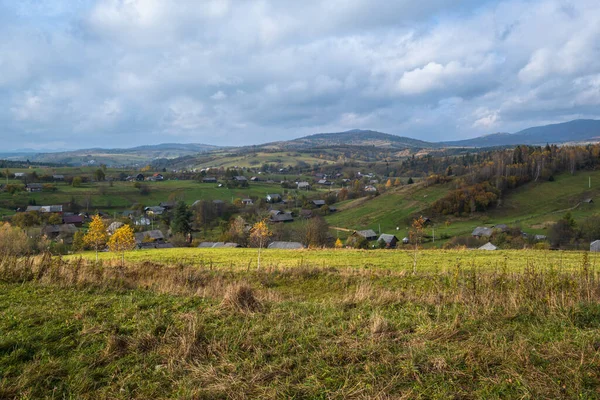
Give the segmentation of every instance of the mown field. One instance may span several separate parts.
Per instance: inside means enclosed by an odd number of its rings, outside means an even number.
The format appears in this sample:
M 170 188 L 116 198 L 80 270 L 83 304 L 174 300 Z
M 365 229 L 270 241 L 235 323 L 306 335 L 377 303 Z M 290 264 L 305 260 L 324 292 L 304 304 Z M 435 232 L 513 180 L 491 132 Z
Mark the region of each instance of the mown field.
M 553 268 L 560 271 L 578 269 L 585 254 L 592 266 L 600 266 L 600 253 L 565 251 L 521 250 L 488 251 L 465 250 L 420 250 L 417 254 L 417 269 L 429 272 L 447 272 L 462 268 L 474 268 L 489 272 L 504 269 L 515 272 L 523 271 L 530 265 L 542 265 L 546 268 Z M 414 250 L 403 250 L 308 249 L 298 250 L 263 249 L 261 253 L 261 266 L 271 268 L 284 268 L 310 266 L 361 269 L 393 270 L 397 272 L 413 272 Z M 219 249 L 191 248 L 166 249 L 136 250 L 125 253 L 125 261 L 134 263 L 153 262 L 209 268 L 224 268 L 252 269 L 257 267 L 258 248 L 223 248 Z M 95 252 L 86 252 L 64 257 L 68 260 L 83 258 L 87 260 L 95 260 Z M 122 255 L 108 252 L 101 252 L 98 259 L 106 261 L 120 260 Z
M 520 399 L 563 398 L 595 399 L 600 396 L 600 276 L 596 265 L 597 257 L 588 258 L 583 253 L 515 252 L 488 253 L 424 252 L 416 275 L 389 263 L 402 252 L 330 252 L 290 251 L 266 252 L 261 271 L 243 260 L 256 254 L 213 250 L 183 254 L 181 263 L 172 251 L 130 253 L 125 268 L 115 261 L 93 262 L 75 257 L 68 259 L 45 257 L 22 259 L 0 257 L 0 398 L 162 399 L 269 398 L 355 398 Z M 373 255 L 371 267 L 361 264 L 367 255 Z M 335 260 L 357 260 L 347 267 Z M 440 267 L 427 264 L 436 258 Z M 463 257 L 464 261 L 456 265 L 456 257 Z

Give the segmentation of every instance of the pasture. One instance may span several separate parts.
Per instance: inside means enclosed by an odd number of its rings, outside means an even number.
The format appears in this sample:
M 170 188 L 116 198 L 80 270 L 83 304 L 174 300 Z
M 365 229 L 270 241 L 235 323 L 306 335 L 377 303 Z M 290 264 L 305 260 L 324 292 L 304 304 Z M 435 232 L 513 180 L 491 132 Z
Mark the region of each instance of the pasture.
M 90 262 L 91 253 L 59 259 L 46 256 L 19 259 L 6 256 L 0 258 L 0 398 L 78 398 L 82 399 L 213 398 L 325 398 L 332 399 L 361 398 L 518 399 L 559 398 L 596 399 L 600 394 L 600 277 L 596 264 L 599 257 L 583 253 L 517 252 L 422 252 L 416 275 L 399 262 L 409 257 L 401 251 L 264 251 L 264 266 L 259 270 L 247 263 L 256 257 L 256 249 L 182 249 L 128 252 L 125 268 L 105 253 L 100 263 Z

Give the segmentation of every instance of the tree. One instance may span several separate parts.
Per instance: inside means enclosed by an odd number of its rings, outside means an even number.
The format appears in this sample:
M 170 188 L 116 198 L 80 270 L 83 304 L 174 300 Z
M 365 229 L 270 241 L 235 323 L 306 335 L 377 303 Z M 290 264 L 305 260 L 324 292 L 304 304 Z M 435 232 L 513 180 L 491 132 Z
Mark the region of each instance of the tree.
M 187 206 L 183 201 L 179 201 L 176 205 L 173 218 L 171 224 L 172 233 L 175 234 L 179 233 L 185 235 L 189 235 L 192 230 L 191 225 L 192 213 Z
M 425 219 L 421 216 L 418 218 L 414 219 L 411 226 L 410 235 L 410 240 L 413 245 L 414 243 L 413 262 L 413 274 L 416 274 L 417 263 L 418 253 L 419 246 L 422 240 L 424 231 Z
M 387 189 L 391 188 L 393 184 L 392 185 L 392 180 L 390 179 L 388 179 L 385 185 L 386 190 Z
M 407 182 L 408 185 L 415 183 L 414 182 L 413 178 L 411 177 L 410 176 Z
M 261 250 L 263 246 L 267 243 L 270 236 L 272 236 L 272 232 L 270 231 L 268 226 L 266 220 L 261 220 L 253 225 L 250 234 L 250 240 L 253 244 L 259 248 L 258 253 L 257 270 L 260 269 L 260 262 Z
M 134 233 L 130 225 L 126 224 L 116 230 L 114 234 L 109 238 L 108 245 L 110 250 L 116 253 L 121 252 L 122 260 L 122 267 L 124 264 L 124 255 L 125 251 L 133 250 L 136 244 L 135 239 Z
M 94 172 L 94 176 L 96 180 L 97 181 L 104 181 L 105 179 L 105 173 L 103 169 L 98 169 Z
M 82 178 L 80 177 L 74 177 L 72 181 L 72 187 L 81 187 L 82 183 Z
M 325 219 L 320 216 L 316 215 L 307 221 L 306 232 L 304 243 L 306 245 L 309 247 L 321 247 L 327 245 L 328 239 L 329 239 L 328 232 L 329 227 Z
M 248 236 L 246 230 L 246 222 L 243 217 L 238 216 L 230 222 L 229 228 L 227 232 L 227 239 L 240 245 L 243 247 L 246 247 L 248 242 Z
M 396 178 L 394 182 L 394 186 L 401 186 L 401 182 L 400 178 Z
M 337 239 L 334 246 L 335 246 L 336 249 L 341 249 L 343 247 L 343 243 L 340 238 L 337 238 Z
M 95 215 L 89 225 L 88 231 L 84 237 L 84 243 L 89 247 L 95 250 L 96 254 L 96 261 L 98 261 L 98 251 L 106 245 L 108 239 L 107 228 L 101 217 L 99 215 Z
M 73 238 L 72 247 L 71 245 L 72 251 L 77 252 L 83 250 L 85 245 L 84 240 L 84 233 L 80 230 L 79 230 L 74 234 Z

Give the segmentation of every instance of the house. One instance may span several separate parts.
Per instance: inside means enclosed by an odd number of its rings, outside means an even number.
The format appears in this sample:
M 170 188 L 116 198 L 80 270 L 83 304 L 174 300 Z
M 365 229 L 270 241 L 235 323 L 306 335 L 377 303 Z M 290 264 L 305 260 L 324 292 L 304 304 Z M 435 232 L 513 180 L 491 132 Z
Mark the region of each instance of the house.
M 154 206 L 150 207 L 147 207 L 144 209 L 147 215 L 161 215 L 165 212 L 165 208 L 160 206 Z
M 293 222 L 294 220 L 291 213 L 289 212 L 285 212 L 277 210 L 271 210 L 270 213 L 271 214 L 270 221 L 274 223 L 285 222 Z
M 506 232 L 510 229 L 509 228 L 506 224 L 498 224 L 492 227 L 493 228 L 501 232 Z
M 364 189 L 366 192 L 373 193 L 377 192 L 377 188 L 371 185 L 366 185 Z
M 491 237 L 493 233 L 493 229 L 485 227 L 478 227 L 472 232 L 472 236 L 477 238 L 486 237 Z
M 329 212 L 332 213 L 337 212 L 337 208 L 336 207 L 332 205 L 333 206 L 329 206 Z
M 354 235 L 355 234 L 364 237 L 366 240 L 371 241 L 375 240 L 377 239 L 377 235 L 373 230 L 370 229 L 366 230 L 355 231 L 353 234 Z
M 244 176 L 234 176 L 233 179 L 234 180 L 238 182 L 246 182 L 248 181 L 246 177 Z
M 282 201 L 282 198 L 280 194 L 267 194 L 266 199 L 267 202 L 270 203 L 277 203 Z
M 136 181 L 144 181 L 145 179 L 144 175 L 140 173 L 141 174 L 137 174 L 135 178 Z
M 591 198 L 587 198 L 582 201 L 582 202 L 587 204 L 591 204 L 593 203 L 593 199 Z
M 301 189 L 308 190 L 310 189 L 310 184 L 308 182 L 302 181 L 297 183 L 297 189 Z
M 132 219 L 136 216 L 139 215 L 139 212 L 135 210 L 127 210 L 122 213 L 123 217 L 129 218 Z
M 299 213 L 300 217 L 304 218 L 305 219 L 309 219 L 313 217 L 313 211 L 311 210 L 305 209 L 301 209 Z
M 79 215 L 69 215 L 67 216 L 63 216 L 63 224 L 72 224 L 78 227 L 82 226 L 84 222 L 84 217 Z
M 484 245 L 480 247 L 479 246 L 479 250 L 489 251 L 493 251 L 497 250 L 497 247 L 490 242 L 489 242 Z
M 317 183 L 321 185 L 329 186 L 333 185 L 331 184 L 333 183 L 325 179 L 320 179 Z
M 410 243 L 410 239 L 408 237 L 404 237 L 402 240 L 402 243 L 406 245 Z
M 386 246 L 386 248 L 395 248 L 398 242 L 398 238 L 394 235 L 388 234 L 381 234 L 379 238 L 378 237 L 378 242 L 382 242 L 381 241 L 385 242 Z
M 274 242 L 273 242 L 268 245 L 268 249 L 303 249 L 304 247 L 303 243 L 297 242 L 292 242 L 276 241 Z
M 597 241 L 593 241 L 590 245 L 590 252 L 600 252 L 600 240 L 595 240 Z
M 32 184 L 27 184 L 26 187 L 27 192 L 41 192 L 43 188 L 43 185 L 40 183 L 30 183 Z
M 149 226 L 153 223 L 152 222 L 149 218 L 143 216 L 139 216 L 141 217 L 134 219 L 134 225 L 139 226 Z
M 547 236 L 545 235 L 538 234 L 534 236 L 534 239 L 537 241 L 543 241 L 547 239 Z
M 252 205 L 254 204 L 252 199 L 248 198 L 246 198 L 241 200 L 242 204 L 246 206 Z
M 254 176 L 249 179 L 253 182 L 257 182 L 261 180 L 257 177 L 255 176 Z
M 14 176 L 16 179 L 25 178 L 25 175 L 27 174 L 20 172 L 16 172 L 18 173 L 14 173 Z
M 51 239 L 61 239 L 64 241 L 71 241 L 73 237 L 78 230 L 76 226 L 72 224 L 65 224 L 63 225 L 48 225 L 42 228 L 42 233 L 46 236 Z
M 174 202 L 160 202 L 159 205 L 159 207 L 161 207 L 165 209 L 166 210 L 170 210 L 176 207 Z
M 214 177 L 206 177 L 204 178 L 203 178 L 202 182 L 205 183 L 217 183 L 217 179 Z
M 120 228 L 124 226 L 124 223 L 118 221 L 114 221 L 116 222 L 113 222 L 108 226 L 107 231 L 110 235 L 112 235 Z
M 63 206 L 61 205 L 53 205 L 49 206 L 42 206 L 39 211 L 42 213 L 62 213 L 63 211 Z
M 52 177 L 54 181 L 63 181 L 65 180 L 65 176 L 63 175 L 53 175 Z
M 153 179 L 151 180 L 158 181 L 162 181 L 164 180 L 164 176 L 163 175 L 159 173 L 155 173 L 151 178 Z
M 136 243 L 151 242 L 164 242 L 164 237 L 163 233 L 159 230 L 150 230 L 152 231 L 148 231 L 137 233 L 135 235 Z
M 40 212 L 42 207 L 43 206 L 27 206 L 26 210 L 24 211 L 29 212 Z
M 321 207 L 325 205 L 327 205 L 326 204 L 325 200 L 312 200 L 312 204 L 317 207 Z

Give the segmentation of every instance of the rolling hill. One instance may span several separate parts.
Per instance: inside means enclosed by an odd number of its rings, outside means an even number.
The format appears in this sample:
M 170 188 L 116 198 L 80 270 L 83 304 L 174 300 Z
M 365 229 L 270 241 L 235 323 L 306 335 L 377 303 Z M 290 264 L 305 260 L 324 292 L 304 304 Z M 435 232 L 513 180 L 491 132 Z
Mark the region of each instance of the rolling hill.
M 307 136 L 285 142 L 276 143 L 284 147 L 304 148 L 339 146 L 361 146 L 403 149 L 422 149 L 439 147 L 437 144 L 400 136 L 369 130 L 354 129 L 348 131 L 333 133 L 320 133 Z

